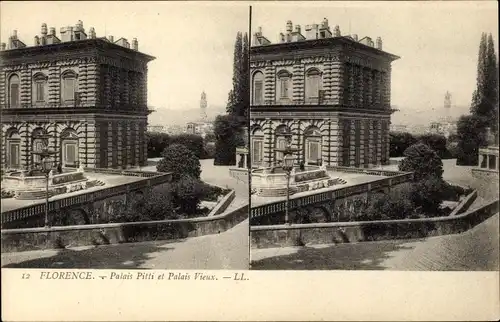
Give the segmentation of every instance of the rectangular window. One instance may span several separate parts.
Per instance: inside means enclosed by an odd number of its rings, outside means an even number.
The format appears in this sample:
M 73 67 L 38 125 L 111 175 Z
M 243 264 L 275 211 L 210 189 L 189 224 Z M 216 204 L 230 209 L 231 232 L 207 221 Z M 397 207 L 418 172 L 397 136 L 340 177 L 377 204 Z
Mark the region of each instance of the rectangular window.
M 320 84 L 320 78 L 317 76 L 309 76 L 307 80 L 307 94 L 308 98 L 317 98 L 319 94 Z
M 283 99 L 285 99 L 289 97 L 289 79 L 287 78 L 280 80 L 280 97 Z
M 257 104 L 262 104 L 263 88 L 263 83 L 260 81 L 256 81 L 254 84 L 254 103 Z
M 370 127 L 370 121 L 366 119 L 365 124 L 363 137 L 364 141 L 364 166 L 367 168 L 370 162 L 370 156 L 369 151 L 370 143 L 369 138 L 370 140 L 370 130 L 369 125 Z
M 75 88 L 76 80 L 73 78 L 65 78 L 63 84 L 64 84 L 63 93 L 63 100 L 65 101 L 74 100 L 75 92 Z
M 263 140 L 261 139 L 254 139 L 252 142 L 252 163 L 256 165 L 258 165 L 262 162 L 263 158 Z
M 19 107 L 19 84 L 11 84 L 10 87 L 10 106 L 13 107 Z
M 37 140 L 34 144 L 34 151 L 42 151 L 44 146 L 42 142 L 38 141 Z M 40 155 L 35 154 L 34 156 L 34 160 L 33 160 L 35 164 L 39 163 L 41 162 L 41 158 Z
M 306 163 L 308 164 L 312 164 L 316 165 L 321 160 L 320 151 L 320 144 L 319 140 L 308 140 L 306 146 Z
M 286 141 L 284 137 L 278 137 L 276 140 L 276 148 L 279 149 L 285 149 L 286 147 Z M 278 161 L 283 160 L 284 156 L 283 152 L 277 151 L 276 152 L 276 160 L 274 161 Z
M 361 160 L 360 156 L 361 146 L 361 121 L 359 120 L 355 120 L 355 167 L 360 167 Z
M 342 165 L 348 167 L 350 166 L 350 138 L 351 124 L 350 120 L 344 120 L 343 123 L 343 133 L 342 131 L 343 136 L 342 157 Z
M 37 84 L 36 82 L 36 101 L 39 102 L 44 101 L 44 84 L 42 82 L 38 82 Z
M 64 162 L 66 166 L 75 166 L 76 164 L 76 154 L 77 156 L 76 149 L 76 144 L 72 143 L 66 143 L 64 146 L 65 150 L 64 154 L 65 162 Z
M 9 154 L 8 158 L 10 167 L 13 168 L 19 168 L 20 164 L 20 143 L 16 142 L 10 142 L 9 145 Z

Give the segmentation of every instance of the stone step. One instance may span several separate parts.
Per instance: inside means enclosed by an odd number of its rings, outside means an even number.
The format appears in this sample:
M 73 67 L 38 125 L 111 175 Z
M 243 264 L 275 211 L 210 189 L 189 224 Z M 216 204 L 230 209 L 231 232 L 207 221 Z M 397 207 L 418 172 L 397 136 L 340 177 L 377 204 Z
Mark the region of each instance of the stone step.
M 33 191 L 18 191 L 16 194 L 16 199 L 21 200 L 25 200 L 42 199 L 46 198 L 46 191 L 44 190 L 37 190 Z M 55 194 L 49 190 L 48 194 L 49 198 L 53 196 Z

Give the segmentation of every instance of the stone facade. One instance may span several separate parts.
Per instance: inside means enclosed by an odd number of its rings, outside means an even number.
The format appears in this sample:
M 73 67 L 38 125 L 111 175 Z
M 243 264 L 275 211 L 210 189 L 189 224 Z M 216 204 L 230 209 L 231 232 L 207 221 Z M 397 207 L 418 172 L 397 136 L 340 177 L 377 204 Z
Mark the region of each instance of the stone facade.
M 334 166 L 369 167 L 389 163 L 389 136 L 391 108 L 390 103 L 391 63 L 400 57 L 382 51 L 382 40 L 377 39 L 376 48 L 370 38 L 366 37 L 357 42 L 357 36 L 339 36 L 340 30 L 335 27 L 335 37 L 331 36 L 327 20 L 320 25 L 313 25 L 320 33 L 309 33 L 307 38 L 301 35 L 299 25 L 293 33 L 290 26 L 286 25 L 291 37 L 283 35 L 281 44 L 270 44 L 260 31 L 254 35 L 253 46 L 250 50 L 251 86 L 251 150 L 253 167 L 270 166 L 276 163 L 280 156 L 274 149 L 283 147 L 282 133 L 292 132 L 292 148 L 297 149 L 296 162 L 313 165 L 320 164 Z
M 111 38 L 96 38 L 92 27 L 88 38 L 84 31 L 81 21 L 75 28 L 61 30 L 62 43 L 55 35 L 55 29 L 48 36 L 42 25 L 42 38 L 35 37 L 35 46 L 28 47 L 16 45 L 16 35 L 10 37 L 9 49 L 0 51 L 0 104 L 2 111 L 2 137 L 1 164 L 3 169 L 29 169 L 38 162 L 31 152 L 40 148 L 39 134 L 47 134 L 49 138 L 49 149 L 59 152 L 53 161 L 65 167 L 122 168 L 144 165 L 147 159 L 146 137 L 147 117 L 150 112 L 147 106 L 147 63 L 155 58 L 139 52 L 136 39 L 132 41 L 132 49 L 124 37 L 115 43 Z M 50 41 L 40 41 L 52 37 Z

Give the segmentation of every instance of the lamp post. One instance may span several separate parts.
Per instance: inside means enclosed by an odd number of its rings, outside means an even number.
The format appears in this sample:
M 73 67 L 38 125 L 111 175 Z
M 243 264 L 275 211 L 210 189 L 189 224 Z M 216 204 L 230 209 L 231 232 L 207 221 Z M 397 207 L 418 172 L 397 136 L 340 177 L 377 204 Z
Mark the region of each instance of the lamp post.
M 276 149 L 277 152 L 281 152 L 283 154 L 282 167 L 286 174 L 287 188 L 286 195 L 285 218 L 285 224 L 290 224 L 289 219 L 289 204 L 290 190 L 289 192 L 290 185 L 290 181 L 291 173 L 294 167 L 295 159 L 293 154 L 300 150 L 291 148 L 291 142 L 292 134 L 288 131 L 281 135 L 285 137 L 286 145 L 285 149 Z
M 49 195 L 49 181 L 50 173 L 52 169 L 53 165 L 53 161 L 46 160 L 53 155 L 57 154 L 57 151 L 52 151 L 48 149 L 48 141 L 51 136 L 45 135 L 40 135 L 35 138 L 41 140 L 43 145 L 42 149 L 39 151 L 32 151 L 31 154 L 40 156 L 41 164 L 41 172 L 44 173 L 46 181 L 45 205 L 45 215 L 44 226 L 49 227 L 48 209 L 49 209 L 48 205 Z

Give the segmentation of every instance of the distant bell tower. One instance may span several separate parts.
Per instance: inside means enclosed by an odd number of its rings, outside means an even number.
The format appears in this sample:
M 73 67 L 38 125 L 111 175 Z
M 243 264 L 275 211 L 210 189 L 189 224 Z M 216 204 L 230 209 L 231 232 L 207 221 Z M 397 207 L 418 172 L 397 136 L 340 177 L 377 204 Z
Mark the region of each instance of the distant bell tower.
M 444 105 L 445 111 L 445 117 L 446 121 L 450 121 L 450 117 L 451 103 L 451 94 L 447 91 L 445 95 Z
M 206 121 L 207 117 L 206 110 L 207 106 L 207 102 L 206 93 L 203 91 L 201 95 L 200 106 L 201 117 L 203 121 Z

